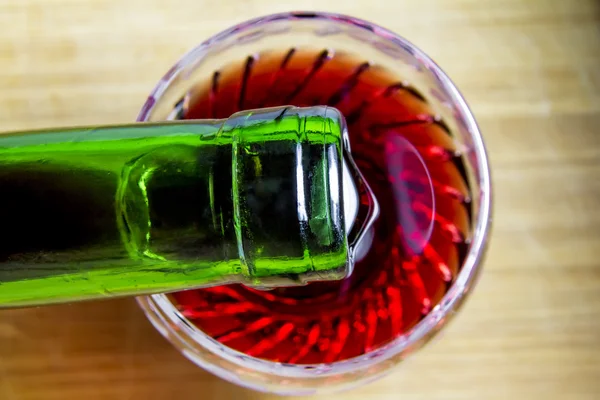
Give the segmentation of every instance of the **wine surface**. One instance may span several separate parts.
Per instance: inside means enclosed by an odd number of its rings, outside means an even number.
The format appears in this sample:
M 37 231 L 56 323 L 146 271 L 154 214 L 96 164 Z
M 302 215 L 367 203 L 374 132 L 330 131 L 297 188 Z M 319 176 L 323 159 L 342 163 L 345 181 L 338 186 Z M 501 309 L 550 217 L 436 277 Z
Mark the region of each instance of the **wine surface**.
M 359 356 L 381 347 L 411 329 L 439 302 L 460 271 L 470 237 L 470 194 L 461 157 L 458 153 L 451 133 L 442 121 L 435 118 L 435 111 L 417 91 L 402 82 L 402 78 L 352 55 L 318 50 L 291 49 L 267 52 L 242 59 L 215 72 L 211 79 L 198 85 L 186 96 L 181 115 L 183 119 L 224 118 L 239 110 L 290 104 L 300 106 L 327 105 L 338 108 L 346 117 L 354 159 L 376 196 L 380 206 L 380 216 L 373 227 L 371 247 L 357 264 L 351 277 L 342 281 L 313 283 L 303 287 L 259 291 L 239 285 L 222 286 L 176 293 L 171 298 L 183 315 L 208 335 L 231 348 L 254 357 L 286 363 L 304 364 L 327 363 Z

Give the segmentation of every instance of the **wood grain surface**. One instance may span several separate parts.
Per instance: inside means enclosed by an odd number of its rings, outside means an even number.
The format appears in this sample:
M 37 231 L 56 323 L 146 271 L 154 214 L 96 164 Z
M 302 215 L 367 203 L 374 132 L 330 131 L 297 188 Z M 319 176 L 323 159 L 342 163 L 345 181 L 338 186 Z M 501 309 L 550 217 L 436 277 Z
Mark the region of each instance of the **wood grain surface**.
M 178 57 L 201 40 L 244 19 L 268 13 L 300 8 L 333 11 L 361 17 L 399 32 L 431 55 L 449 74 L 466 96 L 481 126 L 490 153 L 495 189 L 495 226 L 483 276 L 471 299 L 441 337 L 383 380 L 329 399 L 600 399 L 600 3 L 596 0 L 338 0 L 322 1 L 220 0 L 0 0 L 0 130 L 66 125 L 132 122 L 150 89 Z M 265 399 L 273 397 L 242 389 L 214 377 L 188 362 L 150 326 L 132 299 L 0 312 L 0 400 L 54 399 Z

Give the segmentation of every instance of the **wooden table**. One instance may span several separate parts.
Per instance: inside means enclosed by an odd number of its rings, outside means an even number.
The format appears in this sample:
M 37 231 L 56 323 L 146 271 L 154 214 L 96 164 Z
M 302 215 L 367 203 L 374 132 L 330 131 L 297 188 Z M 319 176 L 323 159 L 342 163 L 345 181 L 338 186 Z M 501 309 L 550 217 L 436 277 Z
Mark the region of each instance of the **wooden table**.
M 394 373 L 380 381 L 330 399 L 600 399 L 600 4 L 595 0 L 418 0 L 305 1 L 301 8 L 337 11 L 374 21 L 404 35 L 434 57 L 461 88 L 477 116 L 489 148 L 494 177 L 496 209 L 493 237 L 484 273 L 472 298 L 443 336 Z M 300 3 L 259 0 L 180 0 L 173 2 L 158 0 L 0 0 L 0 130 L 66 125 L 125 122 L 133 120 L 151 87 L 181 54 L 204 38 L 248 17 L 300 7 Z M 242 389 L 209 375 L 186 360 L 149 325 L 133 299 L 0 312 L 0 399 L 168 399 L 179 398 L 218 399 L 264 399 L 272 397 Z

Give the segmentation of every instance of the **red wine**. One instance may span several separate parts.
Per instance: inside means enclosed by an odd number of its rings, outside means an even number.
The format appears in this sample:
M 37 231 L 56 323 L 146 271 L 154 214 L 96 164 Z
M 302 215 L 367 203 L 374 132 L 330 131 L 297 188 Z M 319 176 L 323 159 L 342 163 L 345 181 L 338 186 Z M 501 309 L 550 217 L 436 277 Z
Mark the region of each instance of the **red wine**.
M 406 332 L 420 320 L 440 301 L 460 269 L 470 237 L 470 195 L 463 163 L 448 128 L 436 115 L 421 94 L 381 67 L 363 61 L 352 55 L 321 51 L 292 49 L 284 51 L 274 51 L 248 57 L 214 72 L 211 80 L 198 85 L 186 96 L 181 114 L 182 118 L 224 118 L 239 110 L 292 104 L 298 106 L 329 105 L 338 108 L 346 117 L 354 159 L 376 196 L 381 209 L 380 216 L 374 225 L 372 246 L 364 258 L 356 264 L 352 276 L 340 282 L 319 282 L 300 287 L 262 291 L 238 285 L 232 285 L 175 293 L 171 298 L 183 315 L 208 335 L 231 348 L 251 356 L 278 362 L 301 364 L 328 363 L 362 355 L 378 348 Z

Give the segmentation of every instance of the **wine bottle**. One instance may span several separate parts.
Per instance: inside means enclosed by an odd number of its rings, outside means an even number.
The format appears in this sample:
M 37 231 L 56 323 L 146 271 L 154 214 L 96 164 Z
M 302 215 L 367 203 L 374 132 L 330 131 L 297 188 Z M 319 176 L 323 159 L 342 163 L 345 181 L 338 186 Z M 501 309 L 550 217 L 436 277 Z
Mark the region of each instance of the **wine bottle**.
M 344 118 L 336 109 L 325 107 L 298 108 L 289 106 L 239 112 L 224 120 L 176 121 L 0 134 L 0 307 L 25 306 L 119 296 L 161 293 L 228 283 L 242 283 L 260 287 L 289 286 L 317 280 L 341 280 L 351 271 L 353 262 L 347 236 L 357 215 L 356 199 L 364 189 L 359 172 L 345 154 Z M 349 197 L 354 204 L 344 206 Z M 362 216 L 362 226 L 370 219 Z

